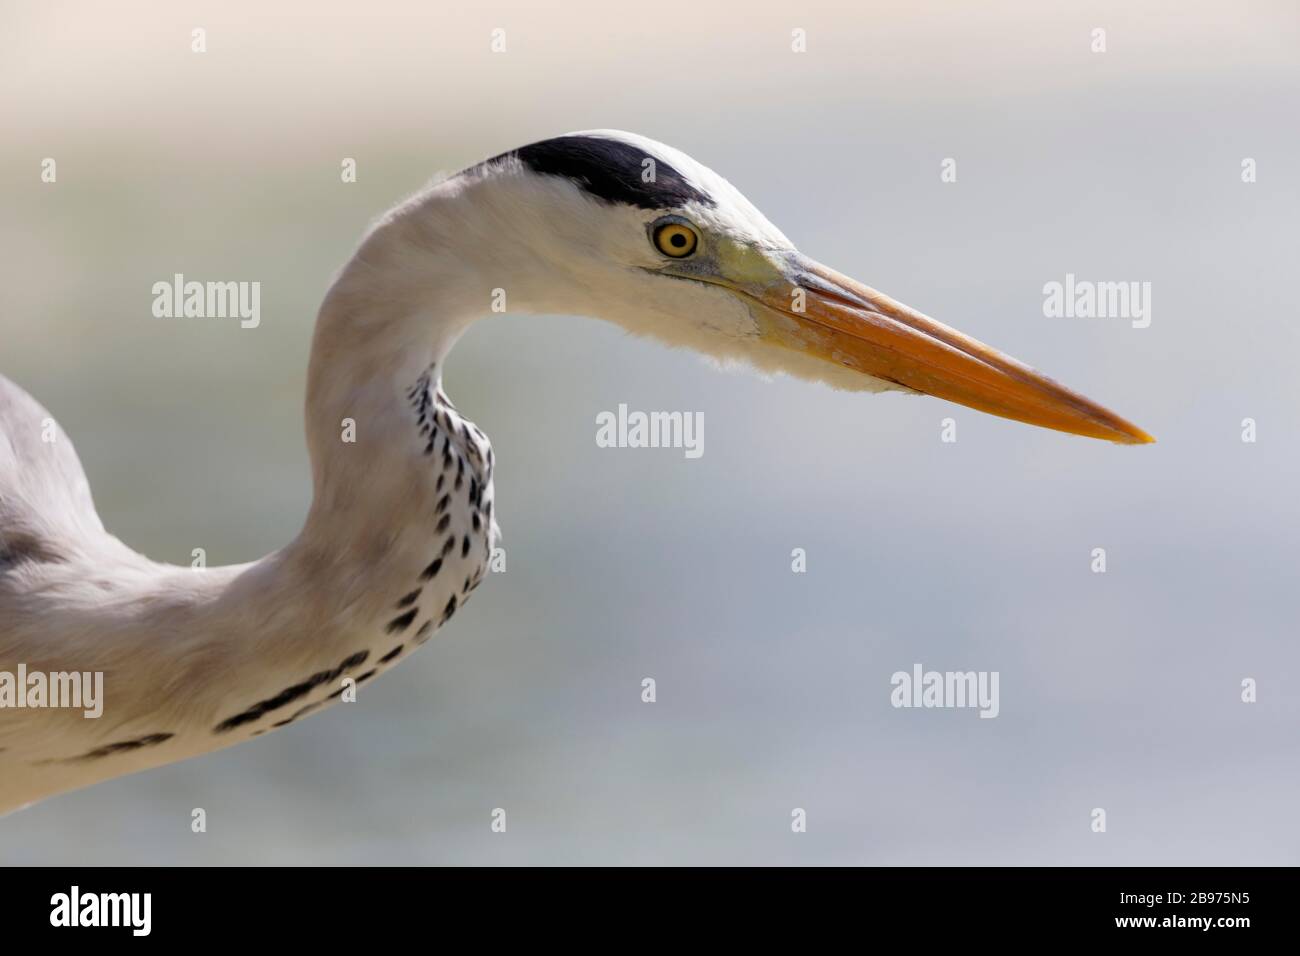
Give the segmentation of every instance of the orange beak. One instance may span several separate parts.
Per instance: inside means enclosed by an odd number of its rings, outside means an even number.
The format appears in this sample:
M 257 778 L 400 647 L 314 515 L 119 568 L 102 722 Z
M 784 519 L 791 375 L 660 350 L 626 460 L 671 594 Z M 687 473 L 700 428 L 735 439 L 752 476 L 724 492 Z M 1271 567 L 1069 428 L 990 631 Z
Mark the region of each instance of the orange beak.
M 1152 443 L 1156 439 L 1118 415 L 1010 357 L 829 268 L 796 254 L 789 280 L 757 295 L 745 293 L 779 315 L 780 326 L 775 337 L 780 344 L 906 388 L 951 401 L 986 413 L 1050 429 L 1126 444 Z

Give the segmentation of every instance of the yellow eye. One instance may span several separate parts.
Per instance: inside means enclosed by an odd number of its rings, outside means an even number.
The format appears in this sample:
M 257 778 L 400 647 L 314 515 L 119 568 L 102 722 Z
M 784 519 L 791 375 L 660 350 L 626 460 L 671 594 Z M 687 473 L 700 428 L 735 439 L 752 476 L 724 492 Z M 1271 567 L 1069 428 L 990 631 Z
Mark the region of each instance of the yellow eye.
M 657 227 L 653 234 L 655 244 L 659 251 L 668 256 L 675 258 L 683 258 L 694 252 L 697 245 L 698 237 L 692 229 L 680 223 L 670 222 Z

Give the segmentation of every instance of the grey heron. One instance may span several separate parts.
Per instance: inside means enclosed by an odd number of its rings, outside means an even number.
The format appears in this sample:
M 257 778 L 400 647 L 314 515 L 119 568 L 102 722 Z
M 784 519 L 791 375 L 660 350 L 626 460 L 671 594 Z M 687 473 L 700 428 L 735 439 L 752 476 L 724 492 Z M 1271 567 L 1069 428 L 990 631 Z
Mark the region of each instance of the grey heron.
M 457 410 L 440 386 L 449 351 L 470 324 L 491 312 L 495 290 L 505 290 L 511 312 L 589 315 L 611 321 L 634 333 L 721 359 L 854 390 L 922 392 L 1005 418 L 1118 443 L 1151 442 L 1146 432 L 1011 358 L 806 257 L 726 180 L 677 150 L 628 132 L 592 131 L 552 138 L 494 157 L 428 187 L 378 220 L 329 288 L 318 314 L 307 377 L 306 430 L 313 480 L 312 506 L 296 539 L 249 565 L 198 569 L 153 563 L 104 530 L 72 443 L 42 407 L 16 385 L 0 377 L 0 675 L 9 674 L 10 700 L 0 695 L 0 813 L 57 793 L 240 743 L 305 717 L 404 660 L 444 626 L 479 586 L 498 533 L 493 488 L 494 454 L 484 433 Z M 74 709 L 21 705 L 19 674 L 104 674 L 103 715 L 95 720 Z M 343 422 L 355 422 L 355 441 L 341 441 Z

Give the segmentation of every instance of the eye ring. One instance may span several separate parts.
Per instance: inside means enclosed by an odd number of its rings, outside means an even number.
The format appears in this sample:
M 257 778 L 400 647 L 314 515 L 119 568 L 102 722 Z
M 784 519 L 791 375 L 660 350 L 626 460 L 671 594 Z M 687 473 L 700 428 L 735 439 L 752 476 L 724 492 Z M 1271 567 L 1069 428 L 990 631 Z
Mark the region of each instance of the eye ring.
M 692 255 L 698 245 L 698 235 L 690 226 L 678 221 L 669 221 L 656 226 L 653 231 L 653 242 L 659 252 L 671 258 L 684 258 Z

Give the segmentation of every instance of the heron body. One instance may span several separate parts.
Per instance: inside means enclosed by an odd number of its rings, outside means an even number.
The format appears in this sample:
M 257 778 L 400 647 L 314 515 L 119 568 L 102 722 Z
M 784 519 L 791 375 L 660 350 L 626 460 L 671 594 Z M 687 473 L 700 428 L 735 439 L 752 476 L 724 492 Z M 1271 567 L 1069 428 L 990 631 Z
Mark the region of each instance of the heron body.
M 1014 360 L 803 257 L 732 185 L 676 150 L 631 134 L 598 130 L 547 140 L 489 160 L 430 187 L 381 218 L 334 281 L 318 313 L 308 373 L 305 426 L 313 480 L 312 504 L 300 534 L 283 548 L 250 565 L 186 569 L 149 561 L 104 530 L 71 442 L 43 408 L 16 385 L 0 376 L 0 673 L 103 673 L 103 716 L 88 720 L 79 708 L 8 707 L 0 693 L 0 813 L 63 791 L 247 741 L 315 713 L 403 660 L 445 625 L 481 584 L 498 534 L 493 493 L 494 452 L 482 431 L 458 412 L 440 385 L 455 340 L 505 296 L 509 312 L 588 315 L 615 322 L 632 332 L 714 357 L 856 390 L 923 392 L 1032 424 L 1131 444 L 1151 440 L 1137 428 Z

